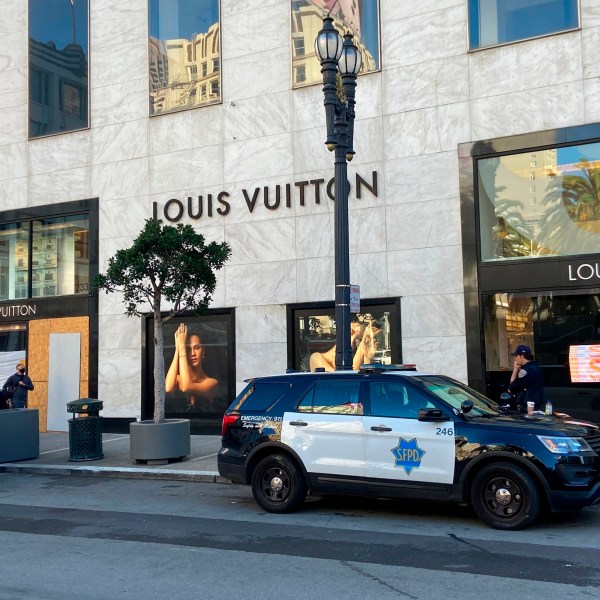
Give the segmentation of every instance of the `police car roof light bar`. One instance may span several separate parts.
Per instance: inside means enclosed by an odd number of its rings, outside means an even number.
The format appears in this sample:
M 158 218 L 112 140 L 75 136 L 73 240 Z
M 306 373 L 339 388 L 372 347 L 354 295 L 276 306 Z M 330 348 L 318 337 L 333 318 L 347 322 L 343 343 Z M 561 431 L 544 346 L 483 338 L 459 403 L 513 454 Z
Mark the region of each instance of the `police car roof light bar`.
M 360 367 L 359 372 L 364 373 L 378 372 L 393 371 L 417 371 L 416 364 L 379 364 L 376 363 L 372 364 L 361 364 Z

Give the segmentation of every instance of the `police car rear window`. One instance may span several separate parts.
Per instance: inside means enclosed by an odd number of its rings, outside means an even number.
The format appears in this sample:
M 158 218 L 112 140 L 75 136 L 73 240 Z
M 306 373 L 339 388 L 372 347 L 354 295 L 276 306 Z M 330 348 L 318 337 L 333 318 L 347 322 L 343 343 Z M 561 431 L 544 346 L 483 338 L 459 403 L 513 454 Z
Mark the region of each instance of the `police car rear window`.
M 240 394 L 239 398 L 232 407 L 233 410 L 256 411 L 267 411 L 279 400 L 284 396 L 291 386 L 290 382 L 256 382 L 251 384 Z

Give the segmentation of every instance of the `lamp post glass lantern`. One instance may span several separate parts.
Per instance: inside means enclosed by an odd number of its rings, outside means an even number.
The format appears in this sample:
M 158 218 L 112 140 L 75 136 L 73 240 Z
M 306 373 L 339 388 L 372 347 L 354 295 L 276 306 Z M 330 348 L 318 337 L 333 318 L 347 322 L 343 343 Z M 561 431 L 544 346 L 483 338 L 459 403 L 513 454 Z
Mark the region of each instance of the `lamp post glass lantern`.
M 323 20 L 323 27 L 319 32 L 315 41 L 315 50 L 321 64 L 327 132 L 325 144 L 330 151 L 335 151 L 334 228 L 336 348 L 335 365 L 337 370 L 352 370 L 350 294 L 349 250 L 348 201 L 349 188 L 347 178 L 347 162 L 354 156 L 353 143 L 355 95 L 356 81 L 361 64 L 361 55 L 348 32 L 342 38 L 333 25 L 333 18 L 328 14 Z M 340 99 L 336 83 L 338 72 L 346 100 Z

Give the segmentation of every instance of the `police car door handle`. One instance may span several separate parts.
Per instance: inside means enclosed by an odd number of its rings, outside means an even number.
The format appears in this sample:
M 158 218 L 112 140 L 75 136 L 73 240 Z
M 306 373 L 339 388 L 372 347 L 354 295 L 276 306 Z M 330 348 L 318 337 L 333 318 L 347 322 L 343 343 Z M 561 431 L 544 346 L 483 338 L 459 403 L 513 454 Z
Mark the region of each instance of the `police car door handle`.
M 373 426 L 372 425 L 371 430 L 376 431 L 392 431 L 392 429 L 391 427 L 381 426 Z
M 307 426 L 308 424 L 306 422 L 302 421 L 291 421 L 289 424 L 292 426 Z

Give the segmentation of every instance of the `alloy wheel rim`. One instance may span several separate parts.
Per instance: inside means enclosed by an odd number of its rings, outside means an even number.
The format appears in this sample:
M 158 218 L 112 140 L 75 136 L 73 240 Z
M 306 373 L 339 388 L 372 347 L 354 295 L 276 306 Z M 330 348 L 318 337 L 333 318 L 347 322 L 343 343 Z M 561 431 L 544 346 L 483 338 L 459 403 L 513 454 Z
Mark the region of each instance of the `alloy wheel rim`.
M 513 518 L 521 512 L 523 508 L 523 493 L 521 488 L 514 480 L 504 477 L 496 477 L 489 480 L 483 491 L 483 498 L 486 508 L 496 516 L 507 519 Z
M 265 472 L 262 478 L 262 490 L 265 497 L 272 502 L 280 503 L 286 501 L 291 491 L 291 483 L 287 473 L 280 468 L 274 467 L 265 471 Z

